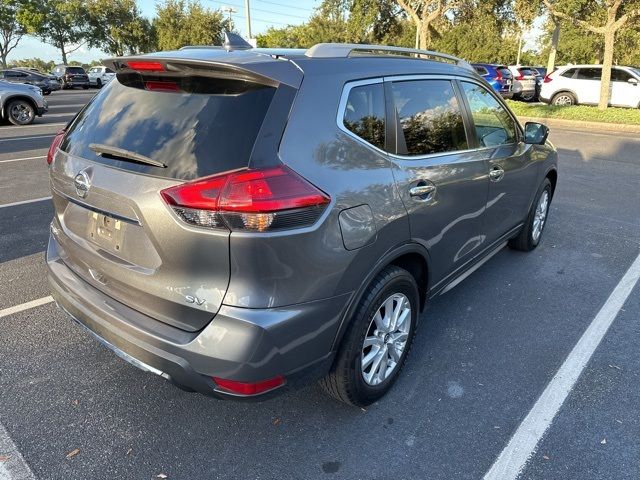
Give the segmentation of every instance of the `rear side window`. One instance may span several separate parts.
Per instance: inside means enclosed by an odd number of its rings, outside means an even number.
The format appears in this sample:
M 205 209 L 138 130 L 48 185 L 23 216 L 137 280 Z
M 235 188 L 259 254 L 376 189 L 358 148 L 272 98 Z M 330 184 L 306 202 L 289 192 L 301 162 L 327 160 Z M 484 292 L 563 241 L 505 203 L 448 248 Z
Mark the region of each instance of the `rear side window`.
M 576 79 L 589 80 L 595 80 L 600 81 L 601 77 L 601 68 L 579 68 Z
M 468 145 L 460 106 L 451 82 L 446 80 L 419 80 L 396 82 L 392 83 L 393 98 L 406 145 L 406 151 L 398 153 L 415 156 L 467 149 Z
M 208 77 L 182 77 L 176 82 L 145 82 L 137 73 L 127 77 L 119 73 L 79 114 L 71 125 L 61 147 L 62 151 L 91 160 L 131 171 L 186 180 L 245 167 L 249 164 L 249 158 L 258 133 L 275 92 L 275 88 L 250 82 Z M 167 169 L 96 154 L 90 144 L 99 144 L 130 151 L 165 164 Z
M 463 90 L 469 104 L 475 127 L 478 142 L 481 147 L 490 147 L 514 143 L 516 138 L 516 128 L 513 120 L 502 105 L 485 89 L 477 85 L 465 82 L 462 82 Z
M 561 74 L 561 76 L 568 78 L 573 78 L 575 74 L 577 69 L 573 68 L 569 69 L 568 69 Z
M 384 92 L 382 83 L 378 83 L 354 87 L 350 90 L 344 112 L 343 123 L 346 128 L 353 133 L 367 142 L 381 149 L 384 149 L 385 143 L 385 115 Z

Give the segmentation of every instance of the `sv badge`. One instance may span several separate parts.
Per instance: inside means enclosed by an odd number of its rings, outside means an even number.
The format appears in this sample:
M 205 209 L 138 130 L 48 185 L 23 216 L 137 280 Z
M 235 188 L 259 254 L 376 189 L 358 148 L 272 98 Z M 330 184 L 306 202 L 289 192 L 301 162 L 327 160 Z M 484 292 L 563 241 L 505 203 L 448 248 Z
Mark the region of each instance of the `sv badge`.
M 195 296 L 188 295 L 184 298 L 186 298 L 187 303 L 190 303 L 198 305 L 202 305 L 204 304 L 206 300 L 204 299 L 199 299 L 199 298 Z

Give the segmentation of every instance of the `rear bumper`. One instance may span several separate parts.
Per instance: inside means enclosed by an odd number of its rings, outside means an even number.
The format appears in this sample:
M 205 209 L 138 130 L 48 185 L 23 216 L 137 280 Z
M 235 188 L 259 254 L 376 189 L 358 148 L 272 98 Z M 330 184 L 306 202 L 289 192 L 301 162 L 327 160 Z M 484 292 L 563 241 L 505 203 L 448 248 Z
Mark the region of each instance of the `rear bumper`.
M 250 398 L 264 398 L 288 388 L 304 385 L 326 374 L 332 364 L 334 353 L 331 348 L 350 294 L 293 306 L 267 309 L 247 309 L 223 305 L 212 322 L 199 332 L 187 332 L 160 322 L 133 309 L 102 293 L 75 274 L 61 259 L 57 242 L 50 237 L 47 253 L 48 276 L 52 295 L 59 306 L 77 322 L 87 328 L 105 345 L 121 357 L 138 367 L 161 375 L 181 387 L 219 398 L 244 398 L 219 388 L 211 377 L 218 377 L 244 382 L 256 382 L 281 375 L 285 376 L 286 385 Z

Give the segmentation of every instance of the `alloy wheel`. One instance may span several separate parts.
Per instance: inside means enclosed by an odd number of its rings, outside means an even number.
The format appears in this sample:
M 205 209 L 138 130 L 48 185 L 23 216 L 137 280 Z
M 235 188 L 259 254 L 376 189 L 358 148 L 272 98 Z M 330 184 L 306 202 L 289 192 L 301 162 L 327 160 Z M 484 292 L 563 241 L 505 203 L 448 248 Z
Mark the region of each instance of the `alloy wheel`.
M 407 344 L 411 326 L 411 305 L 409 300 L 403 293 L 395 293 L 387 298 L 376 311 L 370 323 L 363 343 L 361 355 L 361 371 L 364 381 L 370 385 L 378 385 L 388 378 L 398 367 Z
M 549 194 L 547 190 L 544 190 L 541 196 L 535 211 L 533 221 L 532 235 L 532 239 L 537 243 L 541 237 L 545 222 L 548 210 L 549 202 Z
M 10 112 L 11 117 L 15 120 L 20 123 L 26 123 L 30 121 L 33 117 L 34 113 L 33 108 L 25 102 L 16 102 L 11 105 Z

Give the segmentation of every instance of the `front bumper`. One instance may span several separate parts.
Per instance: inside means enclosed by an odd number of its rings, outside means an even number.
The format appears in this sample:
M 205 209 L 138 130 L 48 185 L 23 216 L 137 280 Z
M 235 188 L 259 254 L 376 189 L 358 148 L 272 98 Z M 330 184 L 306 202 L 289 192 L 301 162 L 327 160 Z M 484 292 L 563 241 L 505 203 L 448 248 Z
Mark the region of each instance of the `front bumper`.
M 256 382 L 284 374 L 286 381 L 285 388 L 297 387 L 319 378 L 328 372 L 334 357 L 331 348 L 350 295 L 346 294 L 328 299 L 285 307 L 266 309 L 248 309 L 223 305 L 211 323 L 199 332 L 187 332 L 155 320 L 109 297 L 76 275 L 62 260 L 57 242 L 51 236 L 47 252 L 48 275 L 52 296 L 60 307 L 79 323 L 91 331 L 104 344 L 120 356 L 138 367 L 161 375 L 181 387 L 219 398 L 239 397 L 218 387 L 212 379 L 213 376 L 244 382 Z M 269 397 L 274 390 L 257 395 L 261 398 Z

